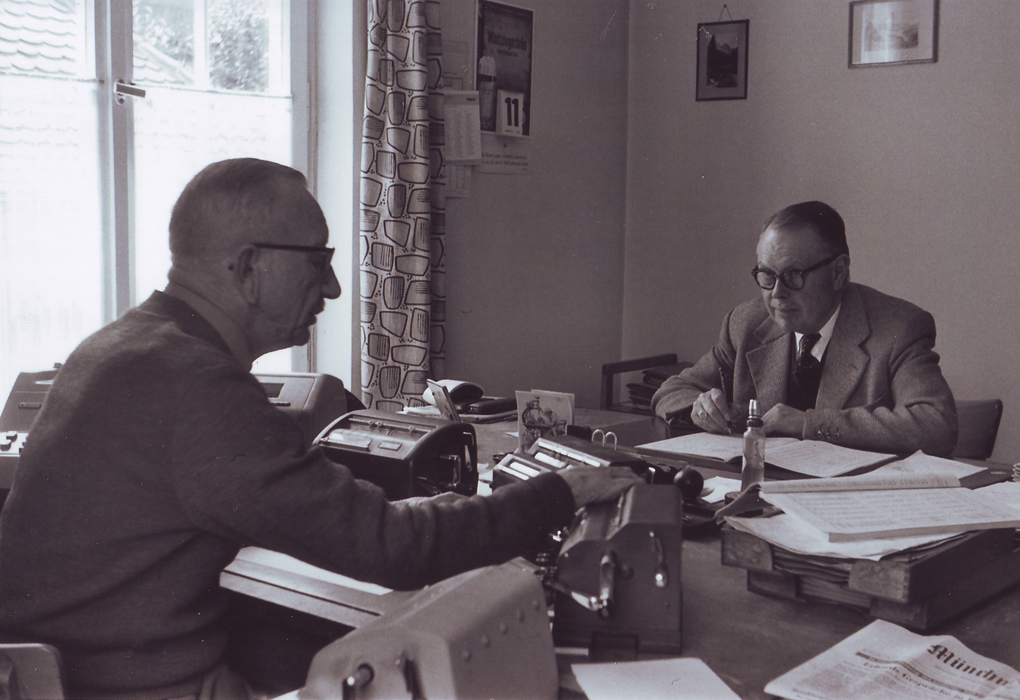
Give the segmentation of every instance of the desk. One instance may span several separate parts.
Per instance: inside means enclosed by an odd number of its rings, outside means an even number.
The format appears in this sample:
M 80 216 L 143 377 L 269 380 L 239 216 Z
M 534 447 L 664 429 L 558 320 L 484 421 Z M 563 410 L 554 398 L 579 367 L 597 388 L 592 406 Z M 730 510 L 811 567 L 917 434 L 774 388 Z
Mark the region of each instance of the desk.
M 747 591 L 745 570 L 721 565 L 718 536 L 684 539 L 682 559 L 683 605 L 683 656 L 703 659 L 741 698 L 767 699 L 763 689 L 768 682 L 840 641 L 872 621 L 853 609 L 828 604 L 802 603 L 766 597 Z M 935 633 L 952 635 L 976 652 L 1020 670 L 1020 660 L 1020 588 L 1012 588 L 940 628 Z M 669 428 L 659 419 L 636 415 L 580 410 L 574 423 L 614 431 L 623 445 L 633 445 L 670 437 Z M 517 439 L 506 434 L 516 428 L 511 422 L 477 426 L 480 462 L 491 462 L 492 454 L 513 450 Z M 569 670 L 569 662 L 586 660 L 564 656 L 561 660 L 561 698 L 583 698 Z M 701 467 L 705 476 L 725 475 L 732 476 L 732 472 L 719 472 Z

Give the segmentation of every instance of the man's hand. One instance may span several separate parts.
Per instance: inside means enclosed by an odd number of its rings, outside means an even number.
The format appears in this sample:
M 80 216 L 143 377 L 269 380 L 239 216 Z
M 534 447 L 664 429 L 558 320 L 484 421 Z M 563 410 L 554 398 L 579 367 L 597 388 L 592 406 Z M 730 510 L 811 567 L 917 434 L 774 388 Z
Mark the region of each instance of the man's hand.
M 778 435 L 802 438 L 805 424 L 806 417 L 804 412 L 784 404 L 776 404 L 762 417 L 765 432 L 769 435 Z
M 591 503 L 616 500 L 626 491 L 633 486 L 644 481 L 629 468 L 625 467 L 573 467 L 556 472 L 565 480 L 572 491 L 576 510 Z
M 725 434 L 731 434 L 730 423 L 734 417 L 732 408 L 726 398 L 725 394 L 718 388 L 714 388 L 699 395 L 692 407 L 691 419 L 694 424 L 709 432 Z

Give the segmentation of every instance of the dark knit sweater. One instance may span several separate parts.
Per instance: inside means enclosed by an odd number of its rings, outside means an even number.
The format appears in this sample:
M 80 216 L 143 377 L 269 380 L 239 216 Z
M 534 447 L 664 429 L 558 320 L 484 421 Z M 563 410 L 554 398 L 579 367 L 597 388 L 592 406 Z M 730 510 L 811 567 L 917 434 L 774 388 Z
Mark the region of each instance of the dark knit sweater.
M 258 380 L 233 356 L 214 329 L 182 301 L 159 293 L 83 342 L 61 369 L 32 430 L 0 521 L 0 629 L 7 635 L 56 644 L 65 657 L 71 696 L 152 697 L 148 689 L 193 691 L 196 679 L 223 659 L 225 598 L 218 576 L 243 545 L 260 545 L 349 576 L 395 588 L 415 588 L 474 567 L 502 562 L 540 544 L 546 533 L 569 522 L 574 510 L 570 490 L 560 477 L 549 476 L 455 503 L 412 505 L 388 502 L 379 488 L 356 479 L 317 450 L 305 451 L 299 426 L 270 404 Z

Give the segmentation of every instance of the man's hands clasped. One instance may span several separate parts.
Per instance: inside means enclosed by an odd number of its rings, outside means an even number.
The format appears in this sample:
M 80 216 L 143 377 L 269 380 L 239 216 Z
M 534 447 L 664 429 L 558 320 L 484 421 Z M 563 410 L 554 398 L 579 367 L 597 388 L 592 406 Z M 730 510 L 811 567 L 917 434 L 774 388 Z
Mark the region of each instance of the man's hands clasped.
M 723 434 L 732 434 L 742 432 L 741 420 L 743 416 L 735 407 L 730 405 L 722 391 L 716 387 L 699 395 L 692 406 L 691 420 L 697 426 L 708 432 Z M 777 404 L 766 412 L 762 418 L 765 431 L 768 435 L 781 435 L 802 438 L 806 417 L 804 412 L 784 404 Z

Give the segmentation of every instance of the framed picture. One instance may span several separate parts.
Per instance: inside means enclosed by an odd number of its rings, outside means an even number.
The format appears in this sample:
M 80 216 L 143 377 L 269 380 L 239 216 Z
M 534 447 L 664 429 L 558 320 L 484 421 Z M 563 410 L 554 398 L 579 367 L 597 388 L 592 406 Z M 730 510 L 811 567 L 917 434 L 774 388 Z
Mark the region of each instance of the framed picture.
M 531 102 L 534 11 L 490 0 L 477 0 L 477 30 L 476 89 L 479 93 L 481 131 L 510 136 L 531 136 Z
M 698 23 L 697 54 L 697 75 L 696 100 L 715 100 L 746 99 L 747 94 L 748 40 L 749 19 L 734 21 L 707 23 Z
M 885 65 L 898 65 L 916 63 L 934 63 L 937 59 L 938 27 L 938 0 L 860 0 L 849 3 L 849 50 L 848 65 L 852 68 Z

